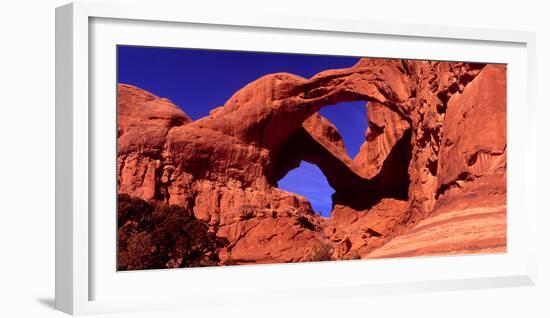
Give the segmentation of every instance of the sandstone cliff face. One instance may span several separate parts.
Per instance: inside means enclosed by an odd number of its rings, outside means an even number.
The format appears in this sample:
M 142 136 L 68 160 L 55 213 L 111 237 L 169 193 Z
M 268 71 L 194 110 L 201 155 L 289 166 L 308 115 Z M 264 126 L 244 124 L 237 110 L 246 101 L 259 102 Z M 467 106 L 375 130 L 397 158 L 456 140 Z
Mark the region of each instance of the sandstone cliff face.
M 166 141 L 166 136 L 169 130 L 176 126 L 182 125 L 191 122 L 190 118 L 174 104 L 167 100 L 155 96 L 134 86 L 120 84 L 118 88 L 117 94 L 118 105 L 117 110 L 118 116 L 117 120 L 118 152 L 118 193 L 127 193 L 148 200 L 153 199 L 159 196 L 160 178 L 163 173 L 162 166 L 162 150 Z
M 178 206 L 193 213 L 196 219 L 208 224 L 209 231 L 228 243 L 218 249 L 219 264 L 268 263 L 428 254 L 432 253 L 501 251 L 505 248 L 506 138 L 506 66 L 450 62 L 413 61 L 365 58 L 351 68 L 324 71 L 308 79 L 285 73 L 267 75 L 249 84 L 204 118 L 193 121 L 170 102 L 129 85 L 118 85 L 118 108 L 119 123 L 118 152 L 119 193 Z M 301 196 L 278 189 L 277 182 L 303 160 L 319 165 L 334 190 L 332 217 L 325 219 L 316 214 L 307 200 Z M 338 102 L 366 100 L 369 125 L 360 153 L 352 160 L 347 154 L 338 130 L 328 120 L 317 113 L 321 108 Z M 479 237 L 467 240 L 458 235 L 455 242 L 443 242 L 432 249 L 426 242 L 443 238 L 458 227 L 466 233 L 478 215 L 488 226 L 479 229 Z M 418 236 L 431 227 L 433 237 Z M 392 245 L 407 246 L 406 251 L 393 249 Z
M 373 257 L 413 256 L 417 255 L 506 252 L 506 88 L 505 65 L 487 65 L 475 79 L 458 94 L 453 95 L 449 100 L 445 118 L 437 170 L 435 204 L 430 216 L 416 225 L 406 234 L 397 238 L 368 256 Z

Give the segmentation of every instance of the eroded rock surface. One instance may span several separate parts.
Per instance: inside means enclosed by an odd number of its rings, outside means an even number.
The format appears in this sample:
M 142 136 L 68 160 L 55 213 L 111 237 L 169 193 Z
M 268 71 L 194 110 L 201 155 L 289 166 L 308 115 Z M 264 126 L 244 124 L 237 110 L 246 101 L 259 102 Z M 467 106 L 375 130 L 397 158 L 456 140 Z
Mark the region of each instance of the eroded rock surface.
M 117 92 L 118 105 L 117 109 L 118 163 L 118 193 L 127 193 L 148 200 L 158 197 L 160 175 L 164 173 L 163 164 L 162 150 L 165 144 L 168 131 L 174 127 L 190 123 L 191 119 L 180 109 L 168 100 L 159 97 L 131 85 L 119 84 Z
M 308 79 L 285 73 L 267 75 L 249 84 L 234 94 L 223 106 L 212 111 L 209 116 L 193 121 L 171 102 L 129 85 L 119 85 L 118 192 L 165 204 L 173 204 L 193 213 L 196 219 L 208 224 L 209 232 L 228 242 L 217 250 L 220 264 L 243 264 L 430 254 L 436 253 L 501 251 L 505 236 L 506 151 L 506 66 L 468 63 L 394 60 L 365 58 L 351 68 L 324 71 Z M 303 160 L 318 165 L 335 191 L 332 216 L 326 220 L 315 213 L 305 198 L 276 188 L 277 182 Z M 348 158 L 340 133 L 332 123 L 317 113 L 321 108 L 341 101 L 368 101 L 367 111 L 369 124 L 364 143 L 355 159 Z M 475 227 L 479 235 L 468 238 L 458 235 L 453 242 L 443 240 L 445 236 L 460 230 L 467 234 L 468 227 Z M 476 227 L 477 219 L 488 226 Z

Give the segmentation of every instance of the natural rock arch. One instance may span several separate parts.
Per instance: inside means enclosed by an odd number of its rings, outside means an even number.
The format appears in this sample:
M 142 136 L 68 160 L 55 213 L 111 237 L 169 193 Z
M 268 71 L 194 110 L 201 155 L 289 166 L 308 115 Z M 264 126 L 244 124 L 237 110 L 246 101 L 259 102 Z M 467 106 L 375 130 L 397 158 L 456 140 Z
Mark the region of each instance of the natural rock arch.
M 131 103 L 119 103 L 119 123 L 136 116 L 128 108 L 133 103 L 162 105 L 166 110 L 160 117 L 156 108 L 144 107 L 140 115 L 141 124 L 119 129 L 119 191 L 151 200 L 165 201 L 192 210 L 197 218 L 208 223 L 213 231 L 231 242 L 227 251 L 220 251 L 220 258 L 245 263 L 305 261 L 316 243 L 328 241 L 335 246 L 337 257 L 348 255 L 353 250 L 364 256 L 410 224 L 414 224 L 445 204 L 451 204 L 456 193 L 451 191 L 466 184 L 481 186 L 501 181 L 505 168 L 505 131 L 498 125 L 486 134 L 488 140 L 467 138 L 445 130 L 445 126 L 462 127 L 461 118 L 475 110 L 477 123 L 487 118 L 505 118 L 505 66 L 469 63 L 371 59 L 363 59 L 351 68 L 321 72 L 309 80 L 287 73 L 267 75 L 249 84 L 232 96 L 223 107 L 215 109 L 207 117 L 191 122 L 171 103 L 126 86 L 119 86 L 119 97 L 132 98 Z M 333 200 L 337 208 L 330 220 L 322 220 L 312 212 L 306 201 L 274 187 L 279 179 L 301 159 L 318 164 L 336 192 Z M 369 101 L 366 140 L 359 154 L 352 161 L 339 145 L 337 130 L 317 113 L 321 108 L 341 101 Z M 480 86 L 497 85 L 491 90 L 467 90 L 472 85 Z M 485 109 L 475 104 L 476 100 L 486 102 Z M 468 159 L 461 165 L 463 153 Z M 451 158 L 444 163 L 440 158 Z M 288 244 L 294 247 L 289 253 Z
M 301 161 L 305 161 L 317 165 L 326 177 L 331 187 L 336 191 L 333 197 L 334 204 L 344 204 L 357 210 L 365 210 L 377 203 L 384 197 L 400 199 L 407 199 L 409 182 L 408 167 L 411 156 L 410 137 L 410 129 L 406 130 L 391 148 L 377 174 L 370 178 L 365 177 L 355 165 L 353 161 L 348 157 L 338 130 L 328 120 L 317 113 L 315 113 L 303 123 L 302 127 L 297 130 L 286 140 L 273 165 L 273 170 L 268 176 L 270 183 L 274 185 L 291 170 L 299 166 Z

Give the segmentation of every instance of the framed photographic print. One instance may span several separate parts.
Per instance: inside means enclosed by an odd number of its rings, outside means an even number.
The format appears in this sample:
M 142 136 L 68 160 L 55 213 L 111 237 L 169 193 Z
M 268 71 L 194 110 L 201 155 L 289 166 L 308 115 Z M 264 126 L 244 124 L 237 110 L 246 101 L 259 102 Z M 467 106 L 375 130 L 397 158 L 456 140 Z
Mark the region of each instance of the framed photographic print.
M 434 290 L 448 290 L 533 285 L 535 204 L 526 188 L 534 187 L 533 101 L 534 37 L 533 33 L 316 19 L 303 20 L 280 16 L 228 16 L 183 10 L 185 6 L 150 9 L 139 5 L 123 9 L 112 4 L 75 3 L 56 9 L 56 308 L 71 314 L 238 303 L 245 301 L 270 302 Z

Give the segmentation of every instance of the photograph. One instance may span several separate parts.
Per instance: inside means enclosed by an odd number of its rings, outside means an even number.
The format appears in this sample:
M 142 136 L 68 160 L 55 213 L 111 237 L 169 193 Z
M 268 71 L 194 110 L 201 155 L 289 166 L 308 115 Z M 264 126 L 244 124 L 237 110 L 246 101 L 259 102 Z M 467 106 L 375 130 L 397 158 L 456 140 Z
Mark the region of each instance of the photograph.
M 378 57 L 220 50 L 189 48 L 118 45 L 116 49 L 117 87 L 116 177 L 117 271 L 178 268 L 355 260 L 453 255 L 507 253 L 507 64 Z

